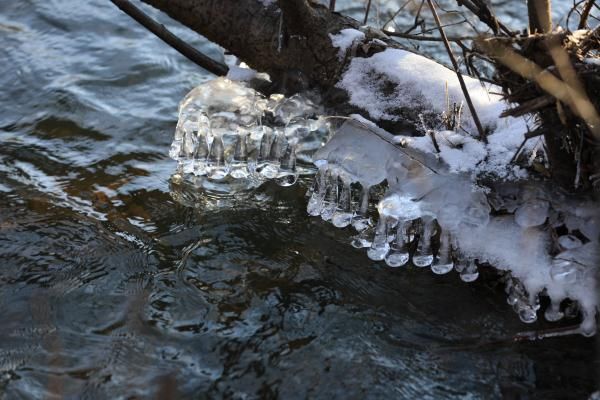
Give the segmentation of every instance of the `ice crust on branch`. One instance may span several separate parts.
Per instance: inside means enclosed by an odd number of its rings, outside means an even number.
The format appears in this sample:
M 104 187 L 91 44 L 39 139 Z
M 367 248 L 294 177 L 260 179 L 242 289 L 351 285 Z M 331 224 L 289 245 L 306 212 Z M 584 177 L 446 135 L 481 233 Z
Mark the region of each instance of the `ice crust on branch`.
M 466 131 L 441 129 L 435 122 L 447 111 L 449 102 L 461 103 L 462 98 L 454 73 L 428 60 L 407 52 L 386 50 L 380 59 L 353 59 L 341 82 L 351 94 L 351 101 L 369 111 L 372 116 L 400 118 L 393 110 L 413 107 L 424 114 L 422 136 L 392 135 L 365 118 L 354 115 L 331 134 L 328 122 L 334 117 L 324 117 L 318 106 L 302 95 L 264 97 L 245 85 L 222 78 L 205 83 L 188 94 L 180 106 L 178 123 L 170 154 L 179 164 L 179 176 L 196 176 L 209 183 L 237 183 L 226 190 L 242 190 L 255 187 L 272 178 L 285 187 L 295 183 L 299 173 L 314 171 L 295 161 L 314 162 L 317 172 L 308 194 L 307 212 L 341 228 L 352 226 L 356 231 L 351 245 L 366 249 L 369 257 L 395 268 L 411 263 L 441 275 L 455 270 L 463 281 L 470 282 L 478 278 L 480 265 L 488 264 L 507 273 L 506 286 L 507 300 L 524 322 L 533 323 L 538 317 L 540 295 L 546 295 L 552 300 L 543 314 L 548 321 L 555 321 L 573 313 L 574 307 L 565 308 L 564 299 L 569 298 L 579 305 L 583 319 L 580 332 L 587 335 L 595 333 L 598 293 L 600 222 L 598 205 L 588 198 L 574 199 L 552 189 L 547 183 L 527 177 L 527 171 L 510 163 L 518 149 L 532 160 L 540 146 L 539 140 L 532 140 L 522 146 L 527 124 L 520 118 L 499 119 L 499 115 L 505 106 L 498 96 L 491 95 L 477 82 L 469 81 L 481 119 L 492 130 L 485 145 L 469 134 L 470 124 L 468 114 L 463 120 Z M 394 80 L 399 93 L 385 93 L 374 83 Z M 448 99 L 443 95 L 447 83 Z
M 554 191 L 546 183 L 531 181 L 494 182 L 484 187 L 478 184 L 468 172 L 458 173 L 443 160 L 407 147 L 403 148 L 394 143 L 396 137 L 364 121 L 350 119 L 342 125 L 327 144 L 314 154 L 314 162 L 319 169 L 311 192 L 307 210 L 310 215 L 319 216 L 339 227 L 352 226 L 358 231 L 352 243 L 356 247 L 365 247 L 371 260 L 384 260 L 390 267 L 401 267 L 411 260 L 416 267 L 428 267 L 437 274 L 456 270 L 463 281 L 470 282 L 478 278 L 478 265 L 486 264 L 511 273 L 507 284 L 508 301 L 525 323 L 536 321 L 540 294 L 549 295 L 552 305 L 545 311 L 546 319 L 553 321 L 563 318 L 560 303 L 566 298 L 577 301 L 583 316 L 581 332 L 589 335 L 595 333 L 596 325 L 600 222 L 597 205 L 589 199 L 574 200 Z M 554 244 L 552 232 L 564 232 Z M 368 203 L 377 205 L 369 209 Z

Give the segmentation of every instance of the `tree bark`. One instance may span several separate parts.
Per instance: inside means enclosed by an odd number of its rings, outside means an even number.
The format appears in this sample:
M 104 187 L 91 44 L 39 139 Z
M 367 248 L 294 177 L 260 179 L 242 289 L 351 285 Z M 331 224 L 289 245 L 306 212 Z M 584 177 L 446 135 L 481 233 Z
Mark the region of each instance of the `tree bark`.
M 332 46 L 328 33 L 336 33 L 345 28 L 358 28 L 358 22 L 331 11 L 325 7 L 302 0 L 286 0 L 281 2 L 281 9 L 275 4 L 253 0 L 143 0 L 215 43 L 223 47 L 256 70 L 267 72 L 276 80 L 288 81 L 291 74 L 297 75 L 295 79 L 327 87 L 333 85 L 337 80 L 341 67 L 338 57 L 338 49 Z

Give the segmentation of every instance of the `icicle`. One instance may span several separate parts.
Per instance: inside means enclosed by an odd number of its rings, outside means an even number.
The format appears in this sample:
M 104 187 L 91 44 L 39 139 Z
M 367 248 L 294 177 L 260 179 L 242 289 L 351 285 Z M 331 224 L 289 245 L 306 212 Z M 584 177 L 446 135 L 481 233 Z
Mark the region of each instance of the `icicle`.
M 248 137 L 246 133 L 241 133 L 237 136 L 233 158 L 231 164 L 231 170 L 230 174 L 233 178 L 240 179 L 247 178 L 249 174 L 248 167 L 247 137 Z
M 209 179 L 218 180 L 225 178 L 228 174 L 228 168 L 225 162 L 224 153 L 224 147 L 222 139 L 220 135 L 219 135 L 214 138 L 207 161 L 207 175 Z
M 391 218 L 383 216 L 380 216 L 378 223 L 375 229 L 375 235 L 371 244 L 371 246 L 367 252 L 369 258 L 375 261 L 384 260 L 390 249 L 390 246 L 388 242 L 388 224 L 391 224 Z
M 362 189 L 361 195 L 358 206 L 358 210 L 356 214 L 352 220 L 352 226 L 359 232 L 364 230 L 371 226 L 371 221 L 369 217 L 368 217 L 369 197 L 370 188 L 365 186 Z
M 431 269 L 434 273 L 439 275 L 448 273 L 452 270 L 454 265 L 452 257 L 451 246 L 451 240 L 450 233 L 446 230 L 442 230 L 440 236 L 440 245 L 437 256 L 435 258 L 431 266 Z
M 181 152 L 183 143 L 183 139 L 185 132 L 183 128 L 183 124 L 180 119 L 176 127 L 174 138 L 169 151 L 169 157 L 175 160 L 179 160 L 181 156 Z
M 465 266 L 459 272 L 460 279 L 465 282 L 469 283 L 475 281 L 479 276 L 478 268 L 474 259 L 468 259 Z
M 328 172 L 326 176 L 326 190 L 324 198 L 322 204 L 321 214 L 321 218 L 325 221 L 330 221 L 337 207 L 338 195 L 338 177 L 330 172 Z
M 425 267 L 430 266 L 434 259 L 431 243 L 431 237 L 433 236 L 435 223 L 433 218 L 429 217 L 424 217 L 419 225 L 419 240 L 416 251 L 412 259 L 413 264 L 418 267 Z
M 339 228 L 345 227 L 351 224 L 353 215 L 351 208 L 351 188 L 349 183 L 343 183 L 337 207 L 332 217 L 332 221 L 333 225 Z
M 296 169 L 296 144 L 289 144 L 281 160 L 279 173 L 276 182 L 279 186 L 285 187 L 290 186 L 295 184 L 298 178 L 298 173 Z
M 386 264 L 391 267 L 400 267 L 408 263 L 410 256 L 409 251 L 410 243 L 408 233 L 409 221 L 400 220 L 397 225 L 396 234 L 390 246 L 390 251 L 385 260 Z
M 562 319 L 564 315 L 560 310 L 560 302 L 557 301 L 553 299 L 551 299 L 551 303 L 547 308 L 545 311 L 544 316 L 547 321 L 553 322 L 558 321 Z
M 267 179 L 274 179 L 278 176 L 279 172 L 280 164 L 280 159 L 287 147 L 288 147 L 287 140 L 284 135 L 280 133 L 276 133 L 271 143 L 266 161 L 260 171 L 261 176 Z M 263 150 L 261 142 L 261 155 Z
M 256 162 L 256 172 L 262 175 L 262 169 L 266 166 L 268 162 L 271 149 L 272 141 L 273 143 L 272 136 L 273 136 L 270 129 L 269 130 L 265 129 L 260 139 L 260 145 L 258 151 Z
M 313 182 L 313 186 L 310 191 L 311 192 L 307 207 L 307 213 L 312 216 L 320 216 L 323 204 L 323 200 L 325 196 L 326 184 L 326 178 L 324 169 L 319 169 L 315 177 Z
M 572 284 L 577 281 L 578 269 L 577 265 L 573 261 L 568 259 L 564 259 L 560 258 L 561 254 L 560 253 L 552 260 L 552 265 L 550 270 L 550 274 L 553 280 L 560 283 L 565 284 Z
M 356 235 L 352 237 L 351 245 L 355 248 L 366 248 L 372 246 L 372 240 L 374 233 L 374 228 L 371 226 L 369 226 Z

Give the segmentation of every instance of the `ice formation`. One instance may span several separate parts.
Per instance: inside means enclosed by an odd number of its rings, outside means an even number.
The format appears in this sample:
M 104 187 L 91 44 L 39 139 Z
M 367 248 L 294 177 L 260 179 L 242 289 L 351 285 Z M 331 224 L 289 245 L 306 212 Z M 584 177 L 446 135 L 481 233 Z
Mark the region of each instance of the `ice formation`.
M 483 88 L 472 87 L 483 121 L 492 129 L 486 144 L 455 130 L 423 129 L 427 134 L 419 137 L 393 136 L 360 116 L 351 116 L 331 135 L 328 117 L 319 117 L 319 108 L 306 97 L 274 95 L 267 98 L 243 84 L 219 77 L 191 91 L 181 103 L 178 122 L 170 156 L 178 161 L 178 175 L 198 177 L 205 188 L 226 187 L 228 191 L 255 187 L 267 180 L 274 180 L 282 186 L 294 185 L 300 173 L 313 171 L 300 165 L 312 161 L 318 170 L 308 194 L 307 212 L 340 228 L 351 227 L 356 231 L 351 243 L 354 247 L 366 249 L 368 257 L 394 268 L 411 264 L 442 275 L 455 270 L 464 282 L 478 279 L 480 266 L 486 264 L 506 272 L 507 300 L 525 323 L 537 321 L 541 294 L 550 298 L 550 304 L 543 312 L 548 321 L 557 321 L 580 310 L 582 318 L 580 332 L 587 335 L 595 334 L 598 305 L 600 214 L 594 200 L 570 198 L 541 181 L 522 180 L 528 173 L 510 162 L 519 148 L 535 158 L 538 146 L 528 144 L 521 146 L 526 126 L 522 119 L 498 119 L 503 104 Z M 373 59 L 353 60 L 341 83 L 350 91 L 352 101 L 368 110 L 376 118 L 385 117 L 386 107 L 364 80 L 369 68 L 375 68 Z M 400 93 L 395 105 L 409 106 L 414 101 L 438 113 L 446 102 L 433 96 L 439 85 L 413 86 L 418 75 L 391 73 L 384 62 L 387 54 L 377 68 L 412 92 Z M 460 101 L 452 75 L 440 75 L 447 80 L 449 98 Z M 339 37 L 340 47 L 361 39 L 354 31 Z M 401 64 L 411 57 L 403 53 L 394 54 Z M 568 298 L 574 301 L 567 307 L 563 300 Z M 416 60 L 427 67 L 431 61 Z M 464 125 L 469 129 L 468 114 Z
M 411 259 L 414 267 L 429 268 L 438 275 L 455 270 L 463 281 L 470 282 L 478 278 L 478 265 L 486 264 L 511 273 L 506 285 L 508 301 L 525 323 L 536 321 L 540 294 L 548 295 L 552 303 L 545 311 L 546 319 L 553 322 L 562 318 L 561 301 L 566 298 L 577 301 L 582 313 L 581 333 L 591 335 L 596 329 L 595 317 L 598 306 L 597 288 L 600 232 L 600 219 L 597 205 L 591 200 L 574 200 L 558 193 L 542 182 L 517 182 L 489 183 L 485 186 L 477 185 L 470 173 L 458 172 L 441 157 L 426 155 L 408 145 L 399 146 L 397 138 L 361 119 L 346 121 L 326 145 L 313 155 L 318 171 L 309 194 L 307 212 L 340 227 L 353 226 L 357 233 L 351 242 L 354 247 L 366 248 L 368 257 L 395 268 L 407 265 Z M 553 238 L 553 232 L 560 232 L 560 236 Z M 376 203 L 376 211 L 369 207 Z
M 312 153 L 320 147 L 327 133 L 327 123 L 322 119 L 316 118 L 318 107 L 305 96 L 297 95 L 287 98 L 282 95 L 275 94 L 267 98 L 242 83 L 223 78 L 218 78 L 196 87 L 182 100 L 179 110 L 179 118 L 169 155 L 178 162 L 180 174 L 202 177 L 203 186 L 215 188 L 219 184 L 228 190 L 256 187 L 266 180 L 272 179 L 282 186 L 289 186 L 295 183 L 302 168 L 296 161 L 310 162 Z

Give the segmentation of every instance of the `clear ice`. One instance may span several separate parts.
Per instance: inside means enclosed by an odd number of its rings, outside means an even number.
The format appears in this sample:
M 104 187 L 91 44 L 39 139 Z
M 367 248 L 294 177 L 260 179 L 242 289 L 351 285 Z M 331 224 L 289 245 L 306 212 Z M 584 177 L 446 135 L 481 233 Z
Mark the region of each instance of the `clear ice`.
M 319 107 L 305 96 L 297 95 L 287 98 L 282 95 L 263 96 L 245 85 L 219 77 L 192 90 L 180 104 L 178 122 L 169 155 L 178 162 L 177 175 L 201 180 L 204 187 L 240 191 L 256 187 L 270 179 L 282 186 L 294 185 L 300 174 L 316 171 L 313 183 L 308 192 L 307 214 L 330 222 L 336 227 L 356 230 L 351 242 L 353 247 L 365 249 L 369 258 L 395 268 L 411 265 L 426 268 L 439 275 L 455 272 L 463 282 L 472 282 L 478 278 L 480 266 L 490 265 L 505 273 L 507 301 L 524 323 L 534 323 L 538 318 L 538 310 L 548 322 L 581 315 L 580 332 L 585 335 L 595 334 L 598 305 L 598 279 L 600 275 L 600 216 L 598 204 L 594 199 L 569 198 L 543 182 L 487 179 L 483 181 L 468 172 L 457 172 L 456 165 L 450 166 L 434 153 L 403 145 L 402 136 L 394 136 L 360 117 L 347 119 L 331 133 L 330 118 L 319 116 Z M 540 311 L 539 295 L 549 297 L 549 305 Z
M 231 190 L 255 187 L 267 180 L 272 180 L 281 186 L 290 186 L 296 183 L 299 174 L 312 170 L 297 164 L 298 160 L 305 163 L 310 162 L 312 153 L 322 145 L 327 133 L 327 124 L 324 118 L 317 118 L 319 107 L 307 97 L 302 95 L 287 97 L 277 94 L 266 97 L 242 83 L 222 78 L 216 78 L 193 89 L 182 101 L 179 108 L 179 118 L 169 155 L 178 162 L 180 175 L 200 177 L 210 182 L 212 186 L 219 184 Z M 232 181 L 244 181 L 246 185 L 232 184 Z
M 543 182 L 522 182 L 514 181 L 480 184 L 467 173 L 450 172 L 448 166 L 434 155 L 421 153 L 401 145 L 401 141 L 367 121 L 358 117 L 346 121 L 337 129 L 329 141 L 312 156 L 319 170 L 309 195 L 308 214 L 330 221 L 339 228 L 352 227 L 358 232 L 352 239 L 352 246 L 366 249 L 368 257 L 395 268 L 411 264 L 417 267 L 428 267 L 436 274 L 447 274 L 454 270 L 463 282 L 473 282 L 478 278 L 480 265 L 490 265 L 506 273 L 507 300 L 524 323 L 532 323 L 537 320 L 540 307 L 539 295 L 549 296 L 551 304 L 542 312 L 547 321 L 557 321 L 574 313 L 564 304 L 575 304 L 583 319 L 579 332 L 588 335 L 595 333 L 598 307 L 597 285 L 600 272 L 600 223 L 598 205 L 591 199 L 569 199 Z M 553 239 L 551 231 L 558 227 L 562 233 Z M 562 303 L 568 297 L 572 303 Z

